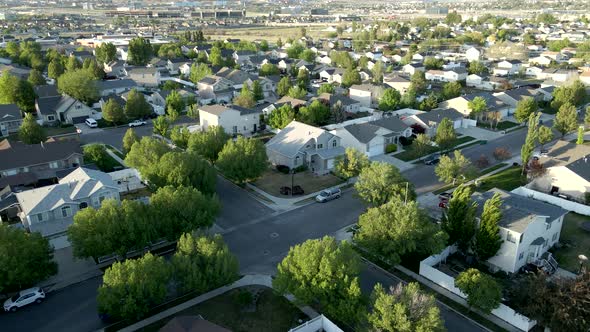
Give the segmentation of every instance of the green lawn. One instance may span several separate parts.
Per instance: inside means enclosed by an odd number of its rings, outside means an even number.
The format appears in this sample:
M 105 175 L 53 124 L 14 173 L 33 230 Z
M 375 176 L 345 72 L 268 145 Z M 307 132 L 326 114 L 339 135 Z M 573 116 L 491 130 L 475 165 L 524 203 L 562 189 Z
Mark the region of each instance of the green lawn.
M 306 320 L 307 318 L 301 311 L 282 296 L 275 294 L 272 289 L 261 287 L 249 287 L 233 290 L 173 315 L 175 316 L 200 315 L 211 322 L 236 332 L 249 331 L 265 332 L 286 331 L 299 325 L 298 320 L 301 319 Z M 156 332 L 174 317 L 169 317 L 139 330 L 146 332 Z M 241 304 L 239 298 L 239 293 L 247 291 L 254 295 L 255 304 L 249 306 Z
M 499 123 L 497 124 L 499 125 L 491 127 L 493 126 L 489 125 L 491 124 L 479 122 L 477 123 L 477 127 L 485 128 L 486 129 L 490 129 L 490 128 L 498 130 L 505 130 L 518 126 L 519 124 L 509 121 L 503 121 Z
M 507 166 L 507 164 L 505 163 L 499 163 L 499 164 L 492 166 L 482 170 L 477 173 L 476 173 L 475 177 L 470 178 L 467 180 L 472 180 L 476 177 L 479 177 L 489 173 L 503 167 Z M 433 190 L 433 194 L 437 195 L 441 193 L 445 192 L 456 187 L 456 185 L 450 184 L 448 184 L 434 191 Z
M 584 222 L 590 222 L 590 217 L 570 212 L 564 218 L 563 224 L 560 237 L 560 241 L 565 247 L 555 250 L 554 255 L 560 267 L 572 272 L 578 272 L 579 266 L 578 255 L 583 254 L 590 257 L 590 232 L 585 231 L 579 227 Z
M 406 150 L 405 150 L 392 156 L 396 158 L 406 162 L 411 161 L 417 159 L 422 156 L 416 155 L 412 149 L 411 150 L 411 145 L 406 147 Z M 470 136 L 463 136 L 456 139 L 455 144 L 450 148 L 452 149 L 457 146 L 463 144 L 470 142 L 476 139 Z M 435 152 L 439 151 L 438 147 L 431 146 L 426 152 L 423 156 L 431 154 Z
M 490 189 L 495 188 L 501 189 L 506 191 L 510 191 L 527 183 L 526 176 L 521 174 L 522 170 L 521 166 L 513 166 L 498 173 L 492 175 L 481 180 L 481 185 L 475 189 L 480 192 L 484 192 Z
M 76 133 L 76 127 L 74 126 L 68 126 L 66 127 L 46 127 L 45 130 L 47 134 L 47 136 L 53 136 L 58 135 L 71 134 Z

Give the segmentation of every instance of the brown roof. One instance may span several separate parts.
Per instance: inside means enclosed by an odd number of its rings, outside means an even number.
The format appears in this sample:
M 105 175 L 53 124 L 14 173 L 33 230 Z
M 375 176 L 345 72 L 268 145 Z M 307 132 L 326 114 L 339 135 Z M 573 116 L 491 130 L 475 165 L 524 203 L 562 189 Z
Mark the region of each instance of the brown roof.
M 41 144 L 28 145 L 18 142 L 10 142 L 6 139 L 0 142 L 0 170 L 4 170 L 35 165 L 42 164 L 65 159 L 75 153 L 82 154 L 82 150 L 78 141 L 70 140 L 55 141 L 51 140 Z
M 198 316 L 178 316 L 169 321 L 166 325 L 159 330 L 159 332 L 231 332 L 231 330 L 222 327 L 208 321 Z

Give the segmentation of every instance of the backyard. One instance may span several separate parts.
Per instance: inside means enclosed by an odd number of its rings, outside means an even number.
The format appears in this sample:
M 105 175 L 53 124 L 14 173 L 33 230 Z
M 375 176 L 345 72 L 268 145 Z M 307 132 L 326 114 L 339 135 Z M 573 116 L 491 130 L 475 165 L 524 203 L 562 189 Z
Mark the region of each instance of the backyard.
M 519 166 L 513 166 L 502 171 L 485 178 L 481 180 L 480 185 L 475 189 L 480 192 L 484 192 L 489 190 L 495 188 L 501 189 L 506 191 L 510 191 L 514 189 L 527 184 L 526 175 L 522 175 L 522 168 Z
M 564 218 L 563 224 L 560 237 L 560 243 L 564 246 L 558 249 L 555 249 L 554 254 L 557 261 L 562 268 L 571 272 L 577 272 L 579 268 L 579 264 L 578 255 L 582 254 L 590 258 L 590 232 L 586 231 L 581 228 L 582 223 L 586 222 L 590 222 L 590 217 L 570 212 Z
M 301 324 L 299 320 L 307 320 L 307 316 L 282 296 L 278 295 L 268 288 L 251 286 L 233 290 L 187 309 L 167 318 L 139 330 L 146 332 L 156 332 L 175 316 L 199 315 L 211 322 L 236 332 L 256 331 L 263 332 L 286 331 Z
M 335 186 L 344 182 L 343 180 L 331 174 L 319 176 L 307 171 L 296 173 L 293 177 L 293 186 L 299 186 L 305 191 L 304 195 L 316 192 Z M 261 178 L 252 184 L 262 190 L 271 195 L 278 197 L 290 197 L 280 194 L 280 188 L 285 186 L 290 188 L 292 183 L 292 175 L 282 173 L 274 169 L 269 169 Z

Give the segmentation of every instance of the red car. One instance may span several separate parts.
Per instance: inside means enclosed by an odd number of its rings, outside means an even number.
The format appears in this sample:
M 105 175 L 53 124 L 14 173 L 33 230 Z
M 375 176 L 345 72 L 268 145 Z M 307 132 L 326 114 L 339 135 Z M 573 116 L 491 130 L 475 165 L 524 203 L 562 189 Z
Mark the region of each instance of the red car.
M 448 202 L 442 201 L 441 201 L 438 206 L 441 208 L 446 209 L 447 207 Z

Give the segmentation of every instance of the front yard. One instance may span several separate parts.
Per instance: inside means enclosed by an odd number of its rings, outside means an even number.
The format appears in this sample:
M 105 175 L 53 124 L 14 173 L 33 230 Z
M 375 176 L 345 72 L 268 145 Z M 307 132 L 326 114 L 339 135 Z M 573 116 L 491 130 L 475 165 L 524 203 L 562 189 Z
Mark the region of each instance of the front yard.
M 293 177 L 293 186 L 301 186 L 305 193 L 303 194 L 309 194 L 320 191 L 327 188 L 333 187 L 344 182 L 343 180 L 331 174 L 319 176 L 307 171 L 296 173 Z M 281 187 L 285 186 L 290 188 L 292 183 L 292 175 L 279 172 L 275 169 L 271 168 L 265 172 L 263 176 L 252 184 L 262 190 L 271 195 L 278 197 L 289 198 L 290 196 L 283 195 L 279 192 Z
M 570 212 L 564 218 L 559 242 L 564 246 L 558 249 L 554 249 L 554 255 L 560 267 L 571 272 L 577 273 L 579 269 L 579 264 L 578 255 L 582 254 L 588 257 L 590 256 L 590 232 L 584 230 L 580 227 L 583 222 L 590 222 L 590 217 Z
M 487 123 L 479 122 L 477 123 L 477 127 L 485 128 L 486 129 L 505 130 L 518 126 L 519 126 L 519 124 L 509 121 L 502 121 L 497 124 L 497 126 L 492 126 L 491 124 Z
M 213 323 L 237 332 L 244 331 L 270 332 L 279 331 L 287 331 L 299 325 L 299 319 L 307 320 L 307 316 L 282 296 L 275 294 L 272 289 L 252 286 L 233 290 L 187 309 L 163 320 L 150 325 L 140 330 L 146 332 L 156 332 L 175 316 L 200 315 L 205 319 Z M 251 303 L 247 303 L 249 298 Z
M 480 192 L 484 192 L 489 190 L 495 188 L 501 189 L 506 191 L 510 191 L 519 187 L 527 184 L 526 175 L 522 175 L 522 168 L 519 166 L 513 166 L 502 171 L 484 178 L 481 180 L 480 185 L 475 189 Z
M 404 147 L 405 150 L 399 153 L 392 155 L 397 159 L 408 162 L 433 153 L 439 151 L 439 148 L 434 146 L 429 147 L 425 153 L 421 156 L 416 154 L 412 149 L 411 145 Z M 459 145 L 467 143 L 475 140 L 475 138 L 468 136 L 461 136 L 463 137 L 458 137 L 454 144 L 450 149 L 451 150 Z

